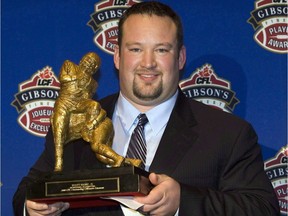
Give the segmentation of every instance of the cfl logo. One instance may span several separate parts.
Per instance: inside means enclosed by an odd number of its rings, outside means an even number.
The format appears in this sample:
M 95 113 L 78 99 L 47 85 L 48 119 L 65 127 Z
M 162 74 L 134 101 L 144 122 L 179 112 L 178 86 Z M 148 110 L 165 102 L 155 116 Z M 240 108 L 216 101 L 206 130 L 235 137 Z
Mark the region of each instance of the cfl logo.
M 196 80 L 196 84 L 211 84 L 210 79 L 209 77 L 198 77 Z

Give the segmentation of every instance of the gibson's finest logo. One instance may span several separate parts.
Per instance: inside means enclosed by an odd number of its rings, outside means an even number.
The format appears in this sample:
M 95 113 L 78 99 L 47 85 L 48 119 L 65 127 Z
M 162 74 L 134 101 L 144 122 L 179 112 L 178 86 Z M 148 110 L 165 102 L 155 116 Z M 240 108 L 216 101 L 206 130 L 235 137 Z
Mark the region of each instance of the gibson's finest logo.
M 50 117 L 53 111 L 55 101 L 59 94 L 60 84 L 51 67 L 46 66 L 46 67 L 32 75 L 31 79 L 19 84 L 19 92 L 14 95 L 15 99 L 11 105 L 15 107 L 19 114 L 18 121 L 19 125 L 29 132 L 34 135 L 44 137 L 48 131 L 50 124 Z
M 259 0 L 255 2 L 255 10 L 251 11 L 251 16 L 248 21 L 253 27 L 255 31 L 254 39 L 259 45 L 268 50 L 273 52 L 280 53 L 288 53 L 288 27 L 287 29 L 288 23 L 288 9 L 287 0 Z
M 235 96 L 235 92 L 231 91 L 230 82 L 223 79 L 218 78 L 214 70 L 210 64 L 206 64 L 199 68 L 195 70 L 197 71 L 192 72 L 191 77 L 187 79 L 180 82 L 179 85 L 181 89 L 187 97 L 190 97 L 205 104 L 215 107 L 227 112 L 231 112 L 234 110 L 235 106 L 239 101 Z
M 275 156 L 275 157 L 265 161 L 265 171 L 273 186 L 278 199 L 281 212 L 281 214 L 286 215 L 287 215 L 288 209 L 288 202 L 287 204 L 288 198 L 288 186 L 287 182 L 288 172 L 288 146 L 286 146 L 281 149 Z
M 118 23 L 120 18 L 123 14 L 127 8 L 136 3 L 138 3 L 141 1 L 131 0 L 105 0 L 95 4 L 95 12 L 90 15 L 91 19 L 87 24 L 92 28 L 95 34 L 94 39 L 94 43 L 101 49 L 106 52 L 110 54 L 114 54 L 114 48 L 117 43 L 118 33 Z

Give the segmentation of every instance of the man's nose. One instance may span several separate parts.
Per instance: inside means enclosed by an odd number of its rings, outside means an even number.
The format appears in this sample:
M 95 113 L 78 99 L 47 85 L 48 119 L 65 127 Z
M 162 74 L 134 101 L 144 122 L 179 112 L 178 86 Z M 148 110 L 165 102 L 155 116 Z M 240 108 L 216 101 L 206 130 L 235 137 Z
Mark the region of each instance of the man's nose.
M 153 51 L 144 51 L 143 54 L 141 64 L 142 67 L 149 69 L 156 67 L 155 53 L 154 55 Z

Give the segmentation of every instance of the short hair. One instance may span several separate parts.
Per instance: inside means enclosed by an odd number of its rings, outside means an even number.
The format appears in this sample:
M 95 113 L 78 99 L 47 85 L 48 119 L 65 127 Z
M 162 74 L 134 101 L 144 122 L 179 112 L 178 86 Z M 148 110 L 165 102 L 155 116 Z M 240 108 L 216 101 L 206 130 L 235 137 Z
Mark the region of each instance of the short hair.
M 177 35 L 177 43 L 178 51 L 181 51 L 180 50 L 183 45 L 183 28 L 182 23 L 180 18 L 169 6 L 159 2 L 154 1 L 150 1 L 148 2 L 144 2 L 136 3 L 126 10 L 120 19 L 118 25 L 118 44 L 120 48 L 121 46 L 123 34 L 123 25 L 129 16 L 137 14 L 145 15 L 149 15 L 150 16 L 154 15 L 162 17 L 167 17 L 171 18 L 174 23 L 176 27 Z

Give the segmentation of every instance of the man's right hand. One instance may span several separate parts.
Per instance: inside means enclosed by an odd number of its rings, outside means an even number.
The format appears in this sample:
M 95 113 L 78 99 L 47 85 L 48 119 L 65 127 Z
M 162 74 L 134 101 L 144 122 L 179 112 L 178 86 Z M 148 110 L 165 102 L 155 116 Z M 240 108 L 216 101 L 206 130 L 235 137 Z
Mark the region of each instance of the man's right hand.
M 30 216 L 41 216 L 45 215 L 54 216 L 59 216 L 63 213 L 62 212 L 68 209 L 70 205 L 68 204 L 70 203 L 59 202 L 51 204 L 39 203 L 34 202 L 30 200 L 27 200 L 26 203 L 26 209 L 29 215 Z

